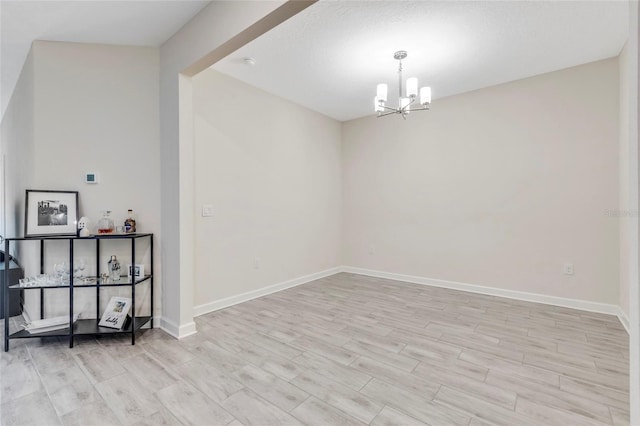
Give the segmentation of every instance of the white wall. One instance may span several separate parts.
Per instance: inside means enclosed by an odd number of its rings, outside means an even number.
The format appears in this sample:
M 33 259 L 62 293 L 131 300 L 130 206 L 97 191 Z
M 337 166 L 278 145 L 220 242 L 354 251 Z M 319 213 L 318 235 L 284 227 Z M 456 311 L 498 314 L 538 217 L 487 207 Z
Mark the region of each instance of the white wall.
M 215 305 L 216 301 L 336 267 L 341 265 L 341 123 L 253 87 L 209 68 L 193 78 L 193 91 L 195 126 L 195 205 L 213 204 L 214 217 L 196 216 L 196 274 L 195 305 Z
M 193 188 L 194 150 L 191 129 L 193 119 L 183 108 L 190 108 L 192 101 L 190 95 L 191 78 L 180 74 L 187 68 L 216 51 L 232 52 L 234 45 L 237 49 L 249 40 L 238 36 L 245 33 L 247 29 L 280 8 L 285 1 L 243 1 L 239 2 L 213 1 L 160 48 L 160 102 L 162 190 L 161 203 L 162 230 L 164 241 L 162 248 L 164 286 L 163 311 L 163 327 L 173 335 L 182 337 L 196 332 L 193 316 L 195 277 L 195 233 L 193 225 L 197 213 Z M 264 32 L 290 15 L 274 17 L 274 21 L 260 30 Z M 252 36 L 260 35 L 252 31 Z
M 637 1 L 629 1 L 629 37 L 620 57 L 620 209 L 623 214 L 620 221 L 620 305 L 629 320 L 630 344 L 630 399 L 631 403 L 630 424 L 635 425 L 640 424 L 640 363 L 640 331 L 639 250 L 639 214 L 640 208 L 638 190 L 638 143 L 638 98 L 640 94 L 638 82 L 639 72 L 638 40 L 639 36 L 639 10 Z
M 160 232 L 160 195 L 158 86 L 159 70 L 158 49 L 150 48 L 36 41 L 33 45 L 32 50 L 35 95 L 33 105 L 33 151 L 24 154 L 32 163 L 33 177 L 29 183 L 32 189 L 78 190 L 80 215 L 92 220 L 94 230 L 102 210 L 112 210 L 115 223 L 122 223 L 129 207 L 137 214 L 138 232 L 154 232 L 157 245 L 163 244 Z M 104 270 L 109 254 L 117 254 L 124 265 L 129 250 L 127 246 L 108 243 L 102 246 L 101 266 Z M 64 244 L 58 248 L 47 252 L 45 268 L 50 271 L 53 264 L 66 258 L 68 245 Z M 86 257 L 90 267 L 85 273 L 95 274 L 95 266 L 90 253 L 79 246 L 77 257 Z M 84 184 L 84 172 L 97 172 L 101 180 L 97 185 Z M 161 289 L 160 256 L 155 254 L 155 289 Z M 147 246 L 139 245 L 140 253 L 147 253 L 144 263 L 149 263 Z M 156 291 L 156 308 L 160 306 L 161 291 Z M 55 295 L 47 300 L 47 306 L 55 306 Z M 84 311 L 89 304 L 80 303 L 77 308 Z M 40 272 L 29 267 L 26 274 L 34 274 Z M 30 305 L 29 312 L 33 315 L 38 315 Z M 55 314 L 52 308 L 46 315 Z
M 620 299 L 619 303 L 625 315 L 629 315 L 629 286 L 632 272 L 630 268 L 632 236 L 631 231 L 632 221 L 636 220 L 637 210 L 632 206 L 630 188 L 632 166 L 631 161 L 632 157 L 630 150 L 629 125 L 631 117 L 629 113 L 630 99 L 630 87 L 633 83 L 629 77 L 631 52 L 629 43 L 627 41 L 619 57 L 619 108 L 620 112 L 619 123 L 619 210 L 620 214 L 619 225 L 620 251 Z
M 610 304 L 619 304 L 618 219 L 606 216 L 605 211 L 618 209 L 618 70 L 615 58 L 438 100 L 430 112 L 413 113 L 405 122 L 399 117 L 369 117 L 345 123 L 343 133 L 344 217 L 344 262 L 348 266 Z M 562 275 L 564 262 L 575 264 L 575 276 Z
M 2 230 L 3 236 L 8 238 L 22 236 L 24 231 L 24 222 L 25 190 L 33 187 L 35 172 L 35 139 L 34 135 L 35 115 L 35 64 L 33 48 L 31 49 L 23 67 L 16 86 L 3 117 L 1 129 L 0 151 L 4 159 L 4 189 L 3 218 L 6 222 L 2 224 Z M 34 255 L 34 250 L 26 249 L 14 243 L 10 248 L 10 253 L 18 259 L 22 267 L 29 269 L 38 267 L 38 262 Z M 37 295 L 33 293 L 26 293 L 26 302 L 37 303 Z M 3 252 L 5 246 L 1 244 Z
M 22 235 L 24 227 L 24 204 L 25 190 L 32 185 L 34 173 L 34 65 L 33 52 L 31 51 L 27 57 L 15 89 L 9 103 L 1 124 L 0 152 L 5 158 L 4 183 L 5 193 L 4 218 L 6 221 L 0 230 L 4 237 L 14 237 Z
M 158 49 L 153 48 L 36 41 L 34 47 L 36 77 L 35 128 L 35 186 L 53 189 L 80 190 L 80 214 L 90 218 L 94 232 L 102 210 L 111 210 L 114 221 L 120 224 L 125 220 L 128 208 L 132 208 L 137 216 L 138 232 L 159 231 L 160 192 L 158 90 Z M 99 184 L 84 184 L 84 172 L 98 172 Z

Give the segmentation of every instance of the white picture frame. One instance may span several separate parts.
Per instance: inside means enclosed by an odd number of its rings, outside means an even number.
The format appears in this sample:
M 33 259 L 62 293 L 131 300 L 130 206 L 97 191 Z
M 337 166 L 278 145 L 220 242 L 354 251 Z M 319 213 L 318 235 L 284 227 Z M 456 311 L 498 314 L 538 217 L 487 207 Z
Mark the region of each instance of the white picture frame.
M 117 329 L 122 329 L 125 325 L 132 302 L 131 298 L 117 297 L 112 297 L 109 302 L 105 311 L 98 325 L 102 327 L 105 327 Z
M 143 264 L 135 264 L 135 279 L 141 279 L 145 277 L 145 265 Z M 132 277 L 132 266 L 133 265 L 129 264 L 127 265 L 128 277 Z

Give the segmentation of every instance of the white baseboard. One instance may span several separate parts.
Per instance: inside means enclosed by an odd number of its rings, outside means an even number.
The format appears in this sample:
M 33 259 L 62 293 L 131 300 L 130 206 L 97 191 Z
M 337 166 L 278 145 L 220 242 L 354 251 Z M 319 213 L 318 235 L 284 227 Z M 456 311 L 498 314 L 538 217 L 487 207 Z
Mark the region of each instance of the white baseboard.
M 193 312 L 194 317 L 202 315 L 231 306 L 280 291 L 319 279 L 339 273 L 343 271 L 342 266 L 333 268 L 272 285 L 248 292 L 200 305 L 194 307 Z
M 167 331 L 162 328 L 163 320 L 162 316 L 158 315 L 154 315 L 153 318 L 154 329 L 155 328 L 160 329 L 164 331 Z M 147 324 L 146 326 L 145 324 L 145 328 L 150 325 L 151 324 Z
M 197 332 L 195 322 L 192 321 L 186 324 L 179 326 L 174 323 L 166 318 L 160 317 L 158 322 L 160 330 L 161 329 L 170 335 L 178 339 L 181 339 L 194 334 Z M 157 320 L 154 316 L 154 324 Z
M 616 315 L 617 315 L 621 323 L 629 335 L 630 335 L 630 322 L 628 316 L 623 310 L 621 307 L 617 307 L 618 311 Z
M 552 305 L 617 316 L 624 327 L 629 333 L 629 320 L 620 307 L 616 305 L 560 297 L 527 292 L 489 287 L 466 283 L 399 274 L 362 268 L 345 266 L 341 269 L 344 272 L 413 283 L 458 290 L 519 300 Z
M 388 272 L 348 266 L 340 266 L 259 289 L 194 307 L 193 312 L 194 317 L 198 316 L 257 298 L 339 273 L 343 272 L 437 287 L 447 288 L 480 294 L 571 308 L 586 311 L 613 315 L 617 316 L 624 328 L 629 333 L 629 318 L 620 307 L 616 305 L 540 294 L 478 285 Z M 195 323 L 183 326 L 184 330 L 177 330 L 176 326 L 163 319 L 160 327 L 173 336 L 180 338 L 195 333 Z

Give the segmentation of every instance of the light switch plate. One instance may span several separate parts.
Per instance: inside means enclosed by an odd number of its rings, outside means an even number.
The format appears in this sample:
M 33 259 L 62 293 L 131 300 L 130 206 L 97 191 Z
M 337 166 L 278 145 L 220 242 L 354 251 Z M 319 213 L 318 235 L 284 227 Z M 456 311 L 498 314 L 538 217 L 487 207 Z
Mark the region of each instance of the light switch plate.
M 206 204 L 202 206 L 202 217 L 212 217 L 214 214 L 214 208 L 212 204 Z

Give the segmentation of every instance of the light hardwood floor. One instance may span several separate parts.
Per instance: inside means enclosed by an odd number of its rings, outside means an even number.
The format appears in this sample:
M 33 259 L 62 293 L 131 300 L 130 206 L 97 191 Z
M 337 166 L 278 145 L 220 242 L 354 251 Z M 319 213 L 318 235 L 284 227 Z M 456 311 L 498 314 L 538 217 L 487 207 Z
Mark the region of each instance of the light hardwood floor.
M 11 340 L 11 352 L 1 354 L 1 425 L 111 425 L 118 424 L 273 425 L 288 424 L 335 425 L 609 425 L 629 424 L 628 336 L 616 317 L 575 310 L 343 273 L 196 318 L 199 333 L 178 342 L 157 329 L 144 332 L 134 347 L 125 339 L 86 339 L 70 350 L 65 340 Z

